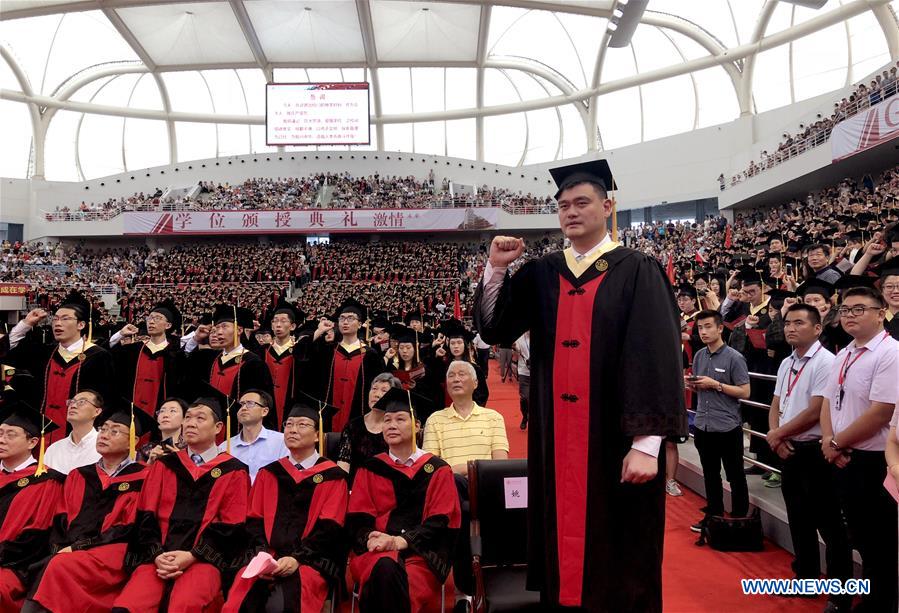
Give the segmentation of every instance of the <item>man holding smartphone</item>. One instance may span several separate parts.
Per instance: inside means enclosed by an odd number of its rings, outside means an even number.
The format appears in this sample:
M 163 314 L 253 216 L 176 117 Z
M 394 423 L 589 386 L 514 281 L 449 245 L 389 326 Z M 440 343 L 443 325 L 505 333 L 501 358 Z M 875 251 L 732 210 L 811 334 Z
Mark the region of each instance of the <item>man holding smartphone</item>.
M 723 490 L 720 472 L 723 465 L 732 493 L 732 517 L 746 517 L 749 507 L 748 487 L 743 469 L 743 443 L 742 420 L 739 400 L 748 398 L 750 393 L 750 381 L 745 358 L 737 351 L 724 343 L 722 336 L 724 326 L 721 315 L 717 311 L 705 310 L 696 315 L 696 327 L 705 346 L 696 353 L 693 362 L 693 376 L 686 377 L 686 386 L 697 394 L 694 443 L 699 455 L 704 477 L 707 503 L 705 517 L 690 529 L 700 533 L 709 516 L 724 514 Z

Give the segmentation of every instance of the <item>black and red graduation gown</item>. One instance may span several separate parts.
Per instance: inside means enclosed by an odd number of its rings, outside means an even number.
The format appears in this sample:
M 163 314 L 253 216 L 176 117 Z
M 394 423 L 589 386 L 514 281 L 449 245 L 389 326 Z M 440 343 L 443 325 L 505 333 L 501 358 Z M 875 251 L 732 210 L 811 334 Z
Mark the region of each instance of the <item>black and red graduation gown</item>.
M 62 512 L 56 517 L 51 545 L 54 552 L 70 546 L 71 552 L 53 555 L 44 570 L 36 591 L 31 599 L 50 611 L 90 611 L 111 609 L 114 600 L 128 578 L 124 566 L 124 559 L 128 543 L 133 535 L 139 497 L 147 469 L 145 465 L 134 462 L 127 465 L 116 476 L 110 476 L 96 464 L 82 466 L 69 473 L 64 484 Z
M 273 390 L 271 375 L 265 363 L 253 352 L 246 350 L 239 356 L 231 357 L 225 361 L 222 360 L 223 350 L 197 349 L 189 354 L 192 367 L 195 396 L 203 395 L 203 390 L 197 383 L 202 381 L 208 383 L 222 393 L 236 402 L 249 389 L 259 389 L 271 394 Z M 280 424 L 275 423 L 276 415 L 270 412 L 263 422 L 268 429 L 280 430 Z
M 111 398 L 115 385 L 115 375 L 112 358 L 109 352 L 96 345 L 90 345 L 83 353 L 69 354 L 65 357 L 58 344 L 47 345 L 30 342 L 26 337 L 4 358 L 4 363 L 29 372 L 40 382 L 42 399 L 40 408 L 59 428 L 46 435 L 47 446 L 65 437 L 70 427 L 66 420 L 66 402 L 81 390 L 90 389 L 98 392 L 105 398 Z
M 66 476 L 52 469 L 36 477 L 37 462 L 11 473 L 0 472 L 0 611 L 19 611 L 32 580 L 33 567 L 50 554 L 50 537 L 54 519 L 62 505 L 63 485 Z
M 505 277 L 492 315 L 482 310 L 483 283 L 475 295 L 476 325 L 486 343 L 511 343 L 527 330 L 531 331 L 531 425 L 529 429 L 528 589 L 541 591 L 545 606 L 581 606 L 588 612 L 662 611 L 661 568 L 664 530 L 664 453 L 660 451 L 658 475 L 646 484 L 621 483 L 622 462 L 636 436 L 655 435 L 678 437 L 687 434 L 679 318 L 672 291 L 659 262 L 639 252 L 619 246 L 595 258 L 588 258 L 579 277 L 572 256 L 570 265 L 562 251 L 525 263 L 514 276 Z
M 271 376 L 276 417 L 278 426 L 283 423 L 285 411 L 290 405 L 300 389 L 301 371 L 304 367 L 310 337 L 306 335 L 293 342 L 280 353 L 276 349 L 274 343 L 265 348 L 261 356 Z
M 321 611 L 331 585 L 336 585 L 342 577 L 346 558 L 344 524 L 348 500 L 347 474 L 333 462 L 320 457 L 310 469 L 299 469 L 288 456 L 270 464 L 260 470 L 252 487 L 247 523 L 250 542 L 250 554 L 266 551 L 276 559 L 287 556 L 294 557 L 300 564 L 297 574 L 273 582 L 257 581 L 257 578 L 243 579 L 239 570 L 222 612 L 263 611 L 273 590 L 278 589 L 286 606 L 285 611 Z
M 180 397 L 182 391 L 180 379 L 185 376 L 185 363 L 186 357 L 177 339 L 170 339 L 165 347 L 154 352 L 147 343 L 117 344 L 110 351 L 117 364 L 117 376 L 120 396 L 133 401 L 134 405 L 155 418 L 155 412 L 167 397 Z
M 220 453 L 213 460 L 196 466 L 185 449 L 159 458 L 148 470 L 138 503 L 135 535 L 126 554 L 126 568 L 133 569 L 130 579 L 114 602 L 114 606 L 126 609 L 131 613 L 153 613 L 167 599 L 169 611 L 214 610 L 222 604 L 222 573 L 236 569 L 246 549 L 243 527 L 247 515 L 249 480 L 247 466 L 227 453 Z M 177 550 L 190 551 L 197 560 L 173 581 L 164 581 L 158 578 L 154 561 L 159 554 Z
M 369 459 L 356 473 L 347 514 L 347 526 L 352 548 L 349 566 L 351 577 L 359 586 L 361 611 L 410 611 L 414 613 L 433 607 L 452 566 L 452 558 L 460 522 L 460 508 L 452 468 L 438 457 L 426 452 L 410 466 L 396 464 L 386 452 Z M 367 546 L 368 537 L 372 530 L 403 537 L 410 546 L 403 551 L 369 552 Z
M 336 407 L 338 411 L 329 419 L 325 420 L 324 429 L 329 432 L 340 432 L 349 420 L 362 414 L 367 407 L 367 398 L 368 390 L 374 377 L 384 371 L 384 363 L 377 353 L 361 342 L 351 350 L 339 343 L 335 344 L 327 343 L 322 338 L 314 342 L 310 353 L 311 367 L 308 374 L 314 379 L 306 378 L 306 393 Z

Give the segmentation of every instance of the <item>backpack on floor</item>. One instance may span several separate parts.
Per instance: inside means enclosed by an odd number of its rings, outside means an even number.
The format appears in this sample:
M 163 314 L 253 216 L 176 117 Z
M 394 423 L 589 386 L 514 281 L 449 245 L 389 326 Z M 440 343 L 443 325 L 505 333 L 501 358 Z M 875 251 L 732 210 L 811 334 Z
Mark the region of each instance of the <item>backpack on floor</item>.
M 734 552 L 762 551 L 764 548 L 762 527 L 759 508 L 755 508 L 746 518 L 730 518 L 722 516 L 709 516 L 702 530 L 701 535 L 696 544 L 701 545 L 707 544 L 715 550 Z

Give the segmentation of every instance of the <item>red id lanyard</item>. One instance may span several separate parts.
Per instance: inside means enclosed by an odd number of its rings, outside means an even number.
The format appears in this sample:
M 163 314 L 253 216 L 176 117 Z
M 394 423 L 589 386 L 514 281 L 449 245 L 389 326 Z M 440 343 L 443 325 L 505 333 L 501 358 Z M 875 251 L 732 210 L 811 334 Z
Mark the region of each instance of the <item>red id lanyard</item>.
M 795 386 L 802 374 L 805 368 L 821 348 L 820 344 L 817 350 L 805 361 L 795 376 L 795 378 L 790 377 L 793 371 L 793 367 L 795 360 L 791 360 L 791 367 L 788 373 L 788 384 L 786 397 L 789 398 Z

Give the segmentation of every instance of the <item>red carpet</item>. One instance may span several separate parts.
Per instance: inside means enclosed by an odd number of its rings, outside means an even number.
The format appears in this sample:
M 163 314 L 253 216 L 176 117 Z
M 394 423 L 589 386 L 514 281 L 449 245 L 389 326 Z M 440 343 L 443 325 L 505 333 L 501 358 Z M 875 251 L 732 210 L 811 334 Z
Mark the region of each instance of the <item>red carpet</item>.
M 740 586 L 740 578 L 789 578 L 793 576 L 790 566 L 792 554 L 767 541 L 765 551 L 756 553 L 726 553 L 695 545 L 698 535 L 689 530 L 689 526 L 700 518 L 704 499 L 683 487 L 685 496 L 677 498 L 667 497 L 667 506 L 664 562 L 663 566 L 664 610 L 672 613 L 737 612 L 758 613 L 767 612 L 790 613 L 822 611 L 826 598 L 806 599 L 760 596 L 743 596 Z M 516 380 L 501 382 L 496 361 L 491 359 L 491 370 L 488 381 L 490 392 L 488 406 L 504 415 L 510 446 L 510 456 L 516 458 L 527 457 L 527 433 L 518 429 L 521 418 L 518 397 L 518 384 Z

